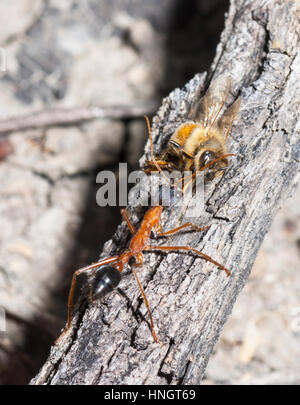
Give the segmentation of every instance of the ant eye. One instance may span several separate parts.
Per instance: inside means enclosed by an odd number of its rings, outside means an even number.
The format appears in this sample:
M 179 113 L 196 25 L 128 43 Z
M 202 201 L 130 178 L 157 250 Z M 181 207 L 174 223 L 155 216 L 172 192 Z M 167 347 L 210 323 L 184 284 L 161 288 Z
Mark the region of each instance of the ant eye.
M 92 300 L 98 299 L 110 292 L 118 285 L 121 279 L 121 275 L 118 270 L 111 266 L 104 266 L 99 269 L 96 275 L 92 292 Z

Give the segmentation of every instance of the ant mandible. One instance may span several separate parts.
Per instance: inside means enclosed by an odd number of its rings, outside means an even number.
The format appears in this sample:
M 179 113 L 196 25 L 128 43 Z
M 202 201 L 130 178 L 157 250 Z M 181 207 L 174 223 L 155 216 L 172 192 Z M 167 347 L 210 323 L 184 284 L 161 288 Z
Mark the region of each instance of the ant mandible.
M 119 284 L 124 267 L 133 256 L 135 258 L 138 266 L 143 265 L 143 252 L 152 250 L 167 252 L 185 251 L 194 253 L 217 266 L 222 270 L 226 272 L 227 276 L 231 275 L 230 271 L 221 264 L 202 252 L 189 246 L 155 246 L 150 243 L 151 232 L 154 231 L 158 237 L 172 235 L 188 227 L 198 232 L 207 230 L 210 226 L 199 227 L 189 222 L 166 232 L 162 232 L 161 217 L 163 211 L 165 207 L 162 205 L 157 205 L 148 209 L 145 214 L 141 224 L 138 230 L 136 230 L 129 217 L 126 209 L 122 209 L 121 213 L 130 231 L 133 236 L 130 242 L 128 249 L 118 256 L 109 257 L 87 266 L 79 269 L 74 272 L 68 299 L 68 317 L 67 324 L 64 330 L 55 342 L 56 344 L 67 332 L 71 326 L 73 304 L 76 281 L 78 276 L 93 269 L 100 268 L 95 278 L 91 296 L 93 300 L 101 298 L 106 294 L 112 291 Z M 134 268 L 130 267 L 135 278 L 148 311 L 152 335 L 155 342 L 160 342 L 156 334 L 149 304 L 145 292 Z M 154 164 L 160 173 L 162 171 L 155 159 L 153 151 L 153 145 L 148 116 L 146 118 L 150 143 L 151 157 Z M 214 163 L 213 160 L 209 165 Z

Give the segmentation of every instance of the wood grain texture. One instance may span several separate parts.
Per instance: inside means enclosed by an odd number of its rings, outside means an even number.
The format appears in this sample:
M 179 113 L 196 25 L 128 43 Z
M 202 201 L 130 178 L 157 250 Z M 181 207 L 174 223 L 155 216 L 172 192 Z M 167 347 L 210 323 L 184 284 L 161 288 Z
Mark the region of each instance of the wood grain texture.
M 230 135 L 229 150 L 236 154 L 220 183 L 212 186 L 206 195 L 205 212 L 197 219 L 198 223 L 213 224 L 204 234 L 186 233 L 154 243 L 192 246 L 201 250 L 228 267 L 233 274 L 230 278 L 210 264 L 193 256 L 175 253 L 166 255 L 155 252 L 145 254 L 145 263 L 139 274 L 151 306 L 159 337 L 165 343 L 163 347 L 153 342 L 149 327 L 147 313 L 132 274 L 127 270 L 117 290 L 100 303 L 88 303 L 84 297 L 88 294 L 87 287 L 77 305 L 71 331 L 59 345 L 52 347 L 48 360 L 31 383 L 36 384 L 199 384 L 212 350 L 229 315 L 238 294 L 245 284 L 262 241 L 281 202 L 293 189 L 299 177 L 300 140 L 299 125 L 299 84 L 300 62 L 298 33 L 299 21 L 299 1 L 273 1 L 265 2 L 236 0 L 231 2 L 224 29 L 210 73 L 195 76 L 183 89 L 176 89 L 164 101 L 153 121 L 153 134 L 155 141 L 155 151 L 159 152 L 176 127 L 187 118 L 192 104 L 196 102 L 212 77 L 230 74 L 232 81 L 231 101 L 241 93 L 242 105 Z M 123 222 L 112 240 L 107 243 L 101 257 L 120 253 L 128 243 L 129 233 Z M 164 229 L 171 229 L 176 222 L 174 213 L 164 212 Z M 132 209 L 133 222 L 137 225 L 142 218 L 142 213 Z M 134 202 L 136 189 L 130 194 Z M 149 145 L 146 149 L 149 158 Z

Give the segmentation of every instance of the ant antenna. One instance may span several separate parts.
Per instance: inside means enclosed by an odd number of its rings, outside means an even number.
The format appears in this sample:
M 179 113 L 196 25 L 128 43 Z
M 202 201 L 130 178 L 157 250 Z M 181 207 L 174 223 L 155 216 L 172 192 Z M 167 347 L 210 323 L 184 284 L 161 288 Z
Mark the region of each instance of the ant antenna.
M 236 156 L 235 154 L 231 153 L 227 154 L 225 154 L 219 157 L 208 163 L 199 170 L 199 172 L 201 172 L 205 170 L 209 167 L 215 164 L 215 163 L 228 157 L 235 156 Z M 190 175 L 185 177 L 185 182 L 187 179 L 189 180 L 187 184 L 184 186 L 184 190 L 188 187 L 191 182 L 197 175 L 197 173 L 194 173 Z M 178 183 L 180 180 L 177 182 Z
M 163 171 L 157 162 L 155 157 L 154 154 L 153 141 L 151 132 L 151 128 L 149 119 L 147 115 L 144 115 L 146 121 L 148 132 L 149 139 L 150 145 L 150 149 L 151 159 L 158 171 L 164 178 L 169 184 L 172 188 L 172 185 L 169 178 L 165 175 Z M 180 191 L 177 187 L 176 185 L 175 188 L 179 191 Z
M 232 153 L 227 153 L 229 154 L 225 154 L 217 158 L 203 166 L 199 171 L 201 171 L 205 170 L 205 169 L 219 161 L 224 159 L 228 157 L 235 156 L 236 156 L 236 155 Z

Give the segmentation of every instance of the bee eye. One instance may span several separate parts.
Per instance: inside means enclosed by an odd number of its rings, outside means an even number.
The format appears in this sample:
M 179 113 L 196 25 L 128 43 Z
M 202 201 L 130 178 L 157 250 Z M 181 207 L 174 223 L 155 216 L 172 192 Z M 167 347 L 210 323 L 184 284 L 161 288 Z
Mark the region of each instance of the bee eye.
M 202 167 L 204 166 L 215 159 L 216 159 L 216 154 L 214 152 L 207 150 L 201 154 L 200 161 L 200 167 Z

